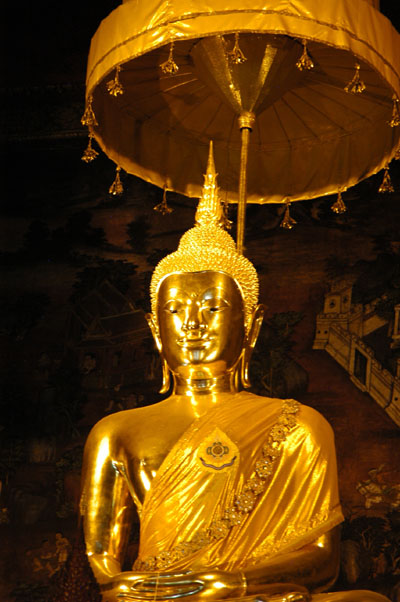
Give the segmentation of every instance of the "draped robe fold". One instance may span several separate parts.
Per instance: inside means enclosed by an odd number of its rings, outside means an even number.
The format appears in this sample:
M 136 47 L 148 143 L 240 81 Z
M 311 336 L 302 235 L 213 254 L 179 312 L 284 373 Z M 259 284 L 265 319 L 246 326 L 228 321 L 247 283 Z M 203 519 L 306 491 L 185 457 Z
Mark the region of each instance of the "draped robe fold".
M 272 474 L 265 480 L 266 488 L 257 498 L 254 508 L 247 513 L 242 524 L 231 527 L 222 539 L 205 541 L 201 548 L 191 552 L 190 542 L 196 541 L 212 522 L 223 516 L 226 509 L 235 505 L 235 499 L 251 476 L 255 475 L 256 462 L 262 458 L 262 450 L 273 427 L 281 416 L 283 400 L 260 397 L 244 391 L 236 394 L 228 394 L 205 415 L 194 421 L 173 447 L 158 471 L 145 498 L 141 514 L 141 528 L 139 556 L 135 566 L 143 569 L 148 559 L 156 558 L 157 568 L 169 572 L 215 568 L 229 571 L 251 566 L 283 553 L 298 549 L 314 540 L 343 520 L 338 494 L 336 459 L 333 432 L 326 420 L 312 408 L 301 405 L 295 415 L 296 423 L 287 433 L 285 439 L 279 445 L 282 454 L 275 462 Z M 175 552 L 186 545 L 184 555 Z

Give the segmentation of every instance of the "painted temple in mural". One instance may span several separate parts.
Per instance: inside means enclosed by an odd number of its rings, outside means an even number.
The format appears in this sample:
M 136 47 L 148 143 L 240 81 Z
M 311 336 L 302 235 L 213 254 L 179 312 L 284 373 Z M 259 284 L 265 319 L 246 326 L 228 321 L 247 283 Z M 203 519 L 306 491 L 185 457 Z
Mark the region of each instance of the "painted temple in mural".
M 316 331 L 313 348 L 326 350 L 348 373 L 353 383 L 362 391 L 367 393 L 380 405 L 396 424 L 400 426 L 400 356 L 394 357 L 392 352 L 400 347 L 400 305 L 395 305 L 392 317 L 389 321 L 377 313 L 376 307 L 380 299 L 376 299 L 368 304 L 352 303 L 353 281 L 344 279 L 333 282 L 325 296 L 323 309 L 316 317 Z

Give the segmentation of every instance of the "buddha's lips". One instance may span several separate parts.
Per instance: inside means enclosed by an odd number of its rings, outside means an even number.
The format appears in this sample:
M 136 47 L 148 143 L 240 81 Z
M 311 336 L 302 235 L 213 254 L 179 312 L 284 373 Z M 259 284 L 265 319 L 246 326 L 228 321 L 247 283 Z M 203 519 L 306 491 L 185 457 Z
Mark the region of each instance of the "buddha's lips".
M 193 349 L 205 348 L 209 346 L 212 341 L 213 337 L 209 337 L 205 338 L 201 337 L 199 338 L 182 338 L 177 341 L 178 345 L 183 348 Z

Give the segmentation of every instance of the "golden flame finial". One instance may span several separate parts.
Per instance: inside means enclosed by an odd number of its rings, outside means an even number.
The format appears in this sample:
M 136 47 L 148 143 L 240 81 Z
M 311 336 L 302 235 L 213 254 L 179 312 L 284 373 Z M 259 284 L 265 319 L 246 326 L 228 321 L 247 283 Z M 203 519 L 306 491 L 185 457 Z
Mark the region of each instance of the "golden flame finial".
M 213 142 L 214 141 L 210 140 L 209 147 L 209 152 L 207 165 L 206 174 L 204 177 L 207 178 L 207 176 L 212 174 L 216 179 L 217 174 L 215 168 L 214 156 L 213 151 Z
M 237 251 L 234 240 L 225 229 L 226 219 L 221 202 L 218 195 L 218 189 L 216 181 L 217 175 L 215 168 L 213 153 L 213 145 L 210 141 L 208 162 L 203 189 L 196 213 L 196 225 L 184 233 L 180 240 L 177 251 L 163 258 L 157 265 L 153 273 L 150 287 L 152 311 L 155 321 L 156 328 L 158 328 L 157 315 L 157 303 L 159 286 L 164 278 L 173 273 L 189 273 L 203 271 L 220 271 L 226 273 L 236 281 L 242 293 L 245 311 L 245 326 L 248 332 L 251 321 L 252 313 L 258 302 L 258 279 L 256 270 L 250 261 Z
M 218 195 L 217 176 L 214 160 L 213 151 L 213 142 L 210 140 L 207 168 L 206 173 L 204 176 L 204 182 L 202 191 L 202 195 L 199 201 L 196 213 L 196 223 L 203 226 L 212 224 L 219 225 L 223 223 L 223 209 Z

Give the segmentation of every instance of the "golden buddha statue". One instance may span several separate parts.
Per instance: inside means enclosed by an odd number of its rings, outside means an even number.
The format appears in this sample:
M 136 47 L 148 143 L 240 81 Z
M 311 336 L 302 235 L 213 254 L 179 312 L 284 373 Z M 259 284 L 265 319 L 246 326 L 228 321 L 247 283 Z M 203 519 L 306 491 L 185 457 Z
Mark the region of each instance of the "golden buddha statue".
M 85 448 L 81 504 L 87 553 L 105 602 L 159 600 L 186 597 L 203 600 L 256 598 L 269 601 L 384 602 L 387 598 L 371 592 L 324 593 L 336 580 L 339 558 L 339 524 L 343 519 L 338 497 L 335 449 L 331 428 L 319 413 L 295 401 L 265 398 L 238 389 L 249 385 L 248 366 L 263 317 L 263 307 L 258 305 L 258 280 L 254 266 L 236 251 L 233 239 L 222 227 L 223 217 L 217 191 L 212 149 L 194 227 L 184 234 L 177 251 L 163 259 L 155 269 L 151 285 L 152 313 L 147 317 L 163 363 L 163 391 L 168 391 L 171 372 L 174 393 L 156 405 L 119 412 L 103 419 L 92 429 Z M 121 571 L 135 503 L 140 519 L 140 553 L 131 571 Z

